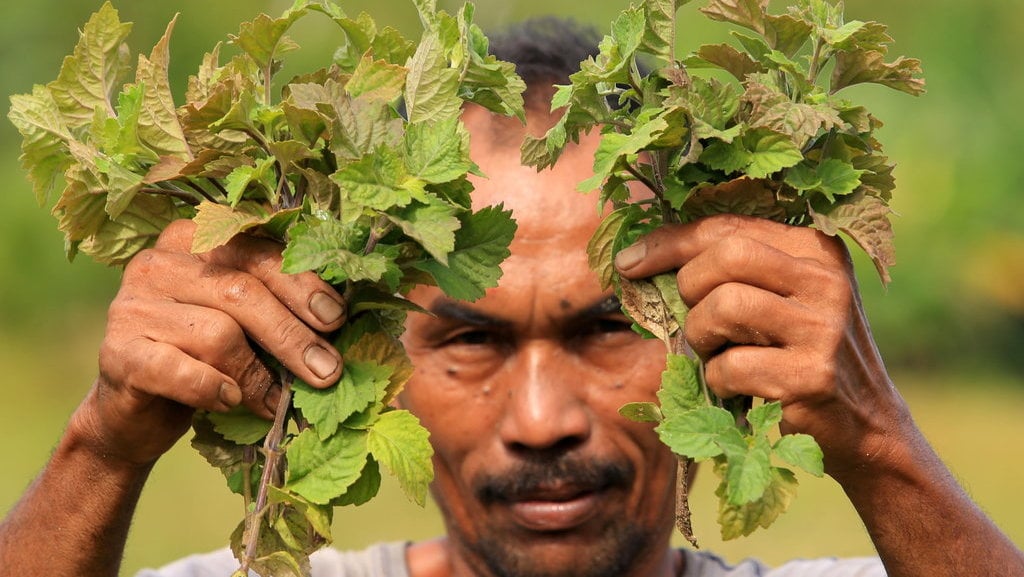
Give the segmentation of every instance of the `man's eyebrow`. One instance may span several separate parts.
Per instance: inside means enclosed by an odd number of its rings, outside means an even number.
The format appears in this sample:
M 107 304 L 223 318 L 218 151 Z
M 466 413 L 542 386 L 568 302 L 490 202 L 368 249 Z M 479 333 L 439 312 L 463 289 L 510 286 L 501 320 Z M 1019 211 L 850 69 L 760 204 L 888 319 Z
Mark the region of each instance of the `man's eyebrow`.
M 621 303 L 617 296 L 613 295 L 608 295 L 600 300 L 572 314 L 569 320 L 570 325 L 615 313 L 621 313 Z
M 464 305 L 457 301 L 440 298 L 431 304 L 428 310 L 438 317 L 452 320 L 475 326 L 490 327 L 508 327 L 512 325 L 510 321 L 490 315 Z

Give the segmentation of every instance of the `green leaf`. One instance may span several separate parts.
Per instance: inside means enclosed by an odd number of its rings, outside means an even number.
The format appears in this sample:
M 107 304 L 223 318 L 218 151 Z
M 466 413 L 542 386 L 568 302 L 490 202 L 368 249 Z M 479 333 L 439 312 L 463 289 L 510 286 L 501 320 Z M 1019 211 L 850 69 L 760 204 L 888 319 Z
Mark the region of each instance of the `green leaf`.
M 642 41 L 644 50 L 660 58 L 665 64 L 669 64 L 673 60 L 676 32 L 676 14 L 682 5 L 686 4 L 691 0 L 644 0 L 643 7 L 646 25 Z
M 660 134 L 668 128 L 668 123 L 662 118 L 656 117 L 633 128 L 629 134 L 624 134 L 617 132 L 608 132 L 603 135 L 597 149 L 594 154 L 594 175 L 577 186 L 577 191 L 586 192 L 599 188 L 620 162 L 626 161 L 631 156 L 648 147 L 657 139 Z
M 79 40 L 72 55 L 65 58 L 57 79 L 47 85 L 67 125 L 73 127 L 80 127 L 90 123 L 97 109 L 107 110 L 109 116 L 114 116 L 111 101 L 112 95 L 118 92 L 118 86 L 128 72 L 130 64 L 128 50 L 124 42 L 131 29 L 131 23 L 120 23 L 117 12 L 108 1 L 83 26 Z
M 432 458 L 433 450 L 428 440 L 429 434 L 420 424 L 417 418 L 406 410 L 393 410 L 382 414 L 369 431 L 368 444 L 370 453 L 394 475 L 411 501 L 424 506 L 428 486 L 433 478 Z
M 253 20 L 241 24 L 237 35 L 230 36 L 232 42 L 250 56 L 261 69 L 269 69 L 273 61 L 280 55 L 297 47 L 284 35 L 294 22 L 305 13 L 305 9 L 288 10 L 283 17 L 275 19 L 265 14 L 260 14 Z
M 21 154 L 19 158 L 23 169 L 27 171 L 39 206 L 43 206 L 62 182 L 61 176 L 72 160 L 67 155 L 64 142 L 71 137 L 50 91 L 43 86 L 35 85 L 31 94 L 10 96 L 11 107 L 8 113 L 8 117 L 22 135 Z
M 315 431 L 308 429 L 299 434 L 287 448 L 288 467 L 288 476 L 285 488 L 315 503 L 326 504 L 344 493 L 348 487 L 359 479 L 368 455 L 368 433 L 364 431 L 341 428 L 334 435 L 321 442 Z
M 764 129 L 756 129 L 744 135 L 743 142 L 750 154 L 750 161 L 745 170 L 751 178 L 765 178 L 783 169 L 794 165 L 803 160 L 803 155 L 799 149 L 788 136 Z
M 343 494 L 331 501 L 330 505 L 336 507 L 353 505 L 358 506 L 366 503 L 378 494 L 382 479 L 378 463 L 372 457 L 368 456 L 366 464 L 363 468 L 360 478 L 347 488 Z
M 376 154 L 368 155 L 357 161 L 349 164 L 332 175 L 331 179 L 341 187 L 343 198 L 359 206 L 379 211 L 386 211 L 394 208 L 407 206 L 415 198 L 423 198 L 423 192 L 410 183 L 401 158 L 389 148 L 380 148 Z
M 408 173 L 428 183 L 439 184 L 459 179 L 475 167 L 469 157 L 469 135 L 457 117 L 435 122 L 429 121 L 409 125 L 404 136 L 405 163 Z
M 856 169 L 849 163 L 836 158 L 829 158 L 824 160 L 817 166 L 816 171 L 821 183 L 815 188 L 825 194 L 830 202 L 834 202 L 834 197 L 846 195 L 851 193 L 860 186 L 860 177 L 865 171 Z
M 437 282 L 440 289 L 449 297 L 461 300 L 474 300 L 483 296 L 486 289 L 495 286 L 501 275 L 500 264 L 510 253 L 508 248 L 516 229 L 515 223 L 511 218 L 511 211 L 505 211 L 502 205 L 483 208 L 476 213 L 459 215 L 463 226 L 456 232 L 455 250 L 449 255 L 447 267 L 434 260 L 423 261 L 415 264 L 416 268 L 429 273 Z
M 164 34 L 154 47 L 148 59 L 140 54 L 136 75 L 136 83 L 144 87 L 144 99 L 138 126 L 139 137 L 143 144 L 159 156 L 170 156 L 191 159 L 192 155 L 179 121 L 168 77 L 169 59 L 169 42 L 177 17 L 168 24 Z
M 781 402 L 775 401 L 774 402 L 766 403 L 753 408 L 748 412 L 746 417 L 751 426 L 754 435 L 767 434 L 770 430 L 781 422 L 783 414 L 782 413 Z
M 207 417 L 213 425 L 215 431 L 229 441 L 242 445 L 248 445 L 256 443 L 265 437 L 271 428 L 273 422 L 257 416 L 244 407 L 238 406 L 225 413 L 209 412 Z
M 366 54 L 362 58 L 345 87 L 348 92 L 354 97 L 361 97 L 367 100 L 390 102 L 399 97 L 402 93 L 405 83 L 407 71 L 404 67 L 389 63 L 383 60 L 374 60 L 370 54 Z
M 455 233 L 462 226 L 457 216 L 459 209 L 431 195 L 425 204 L 415 202 L 394 214 L 387 215 L 389 220 L 399 226 L 406 235 L 420 244 L 435 260 L 447 266 L 448 256 L 455 248 Z
M 749 535 L 759 527 L 767 528 L 787 509 L 796 492 L 797 481 L 789 470 L 773 467 L 770 474 L 770 482 L 760 499 L 749 503 L 738 505 L 726 498 L 726 484 L 724 479 L 715 494 L 719 496 L 719 522 L 723 541 Z
M 627 229 L 638 221 L 643 215 L 643 209 L 637 205 L 629 204 L 615 210 L 608 214 L 602 221 L 588 243 L 587 251 L 589 267 L 596 272 L 603 288 L 611 286 L 615 270 L 613 264 L 613 257 L 619 246 Z
M 669 354 L 666 357 L 666 368 L 661 377 L 661 388 L 657 394 L 662 411 L 668 419 L 681 416 L 706 404 L 706 400 L 700 387 L 699 366 L 698 361 L 685 355 Z
M 294 402 L 295 406 L 302 410 L 303 416 L 311 422 L 321 442 L 335 434 L 340 424 L 350 416 L 365 409 L 369 404 L 379 401 L 378 391 L 386 389 L 392 372 L 392 368 L 369 362 L 359 362 L 346 357 L 342 377 L 337 385 L 324 389 L 313 388 L 301 381 L 296 381 Z
M 664 417 L 661 411 L 656 403 L 648 402 L 634 402 L 623 405 L 618 411 L 620 415 L 632 421 L 657 423 L 662 421 Z
M 271 217 L 262 206 L 249 202 L 244 202 L 235 207 L 204 201 L 198 206 L 196 216 L 192 219 L 196 224 L 196 228 L 191 249 L 196 254 L 207 252 L 225 244 L 237 235 L 266 223 Z
M 774 454 L 788 463 L 801 468 L 815 476 L 820 477 L 824 476 L 823 454 L 822 450 L 812 436 L 804 434 L 788 434 L 782 436 L 775 444 L 772 449 Z
M 737 429 L 733 428 L 722 433 L 716 440 L 725 454 L 728 464 L 726 472 L 726 495 L 729 502 L 734 505 L 743 505 L 761 499 L 772 481 L 770 459 L 771 447 L 765 435 L 755 435 L 752 440 L 744 439 Z
M 405 93 L 406 106 L 409 122 L 413 124 L 429 120 L 437 121 L 457 117 L 459 113 L 462 101 L 457 94 L 459 83 L 459 74 L 457 70 L 447 67 L 444 55 L 444 47 L 440 37 L 436 31 L 426 31 L 414 55 L 410 60 Z
M 736 431 L 732 414 L 718 407 L 705 406 L 684 413 L 667 417 L 656 429 L 662 442 L 666 444 L 674 453 L 695 460 L 702 460 L 720 455 L 724 452 L 718 442 L 720 436 L 728 431 Z

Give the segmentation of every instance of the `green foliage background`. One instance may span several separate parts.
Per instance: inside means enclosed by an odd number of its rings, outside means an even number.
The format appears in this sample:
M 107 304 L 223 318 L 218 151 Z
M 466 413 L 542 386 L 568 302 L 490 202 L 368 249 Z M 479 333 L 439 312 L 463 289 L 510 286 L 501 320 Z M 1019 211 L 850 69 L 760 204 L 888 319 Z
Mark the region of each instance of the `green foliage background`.
M 1024 471 L 1013 441 L 1024 429 L 1015 409 L 1024 399 L 1024 287 L 1024 163 L 1018 159 L 1024 147 L 1024 62 L 1018 45 L 1024 34 L 1024 4 L 1011 0 L 936 0 L 924 8 L 917 3 L 879 0 L 847 0 L 847 18 L 883 21 L 895 38 L 894 54 L 922 58 L 929 93 L 918 99 L 867 86 L 856 95 L 887 124 L 879 133 L 889 155 L 898 162 L 894 200 L 897 260 L 890 289 L 882 290 L 869 263 L 857 256 L 865 301 L 879 345 L 926 432 L 977 499 L 1018 543 L 1024 544 L 1024 512 L 1017 481 Z M 29 185 L 17 164 L 19 135 L 7 121 L 0 122 L 0 358 L 0 432 L 9 443 L 0 484 L 0 512 L 6 512 L 43 463 L 64 422 L 93 380 L 105 306 L 115 293 L 119 273 L 84 260 L 68 265 L 54 220 L 35 205 Z M 241 513 L 217 474 L 186 446 L 180 446 L 159 465 L 143 499 L 126 560 L 125 575 L 187 553 L 220 547 Z M 711 487 L 698 485 L 695 506 L 698 539 L 734 560 L 750 554 L 776 561 L 795 556 L 870 553 L 870 546 L 835 483 L 807 478 L 791 513 L 763 535 L 726 544 L 716 542 Z M 56 76 L 62 57 L 73 49 L 77 29 L 100 4 L 99 0 L 39 0 L 7 4 L 0 26 L 0 94 L 24 93 Z M 277 14 L 291 2 L 256 0 L 178 0 L 174 2 L 119 2 L 122 20 L 136 22 L 130 41 L 134 53 L 149 51 L 175 12 L 181 13 L 171 45 L 172 85 L 181 88 L 205 51 L 259 11 Z M 410 506 L 392 485 L 377 503 L 338 515 L 335 537 L 339 546 L 356 547 L 381 539 L 425 538 L 442 532 L 434 510 Z M 487 30 L 527 16 L 548 13 L 570 15 L 604 29 L 627 0 L 594 0 L 583 5 L 575 0 L 477 0 L 477 21 Z M 302 50 L 289 60 L 296 72 L 324 65 L 339 37 L 326 23 L 319 28 L 312 17 L 295 33 Z M 394 24 L 411 37 L 418 29 L 412 4 L 405 0 L 343 1 L 347 12 L 370 11 L 379 22 Z M 726 39 L 726 31 L 697 15 L 698 1 L 682 9 L 681 51 Z M 452 12 L 460 4 L 442 0 L 438 3 Z

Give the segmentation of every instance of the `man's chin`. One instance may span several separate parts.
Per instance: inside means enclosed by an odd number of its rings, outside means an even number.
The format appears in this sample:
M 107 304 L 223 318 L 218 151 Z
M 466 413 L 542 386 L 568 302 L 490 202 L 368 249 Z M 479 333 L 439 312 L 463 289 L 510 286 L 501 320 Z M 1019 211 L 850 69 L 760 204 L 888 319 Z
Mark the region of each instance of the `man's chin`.
M 500 577 L 620 577 L 634 567 L 641 556 L 654 554 L 648 548 L 657 541 L 649 527 L 641 527 L 619 520 L 619 522 L 597 526 L 586 526 L 564 531 L 541 531 L 493 529 L 474 543 L 465 543 L 472 555 L 485 564 L 493 575 Z

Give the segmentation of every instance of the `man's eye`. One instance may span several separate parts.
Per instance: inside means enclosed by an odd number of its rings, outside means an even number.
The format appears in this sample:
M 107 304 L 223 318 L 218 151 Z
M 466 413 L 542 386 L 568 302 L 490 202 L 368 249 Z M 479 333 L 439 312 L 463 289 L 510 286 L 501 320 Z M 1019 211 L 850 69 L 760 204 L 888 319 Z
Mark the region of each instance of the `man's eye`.
M 467 330 L 455 334 L 448 339 L 445 344 L 456 345 L 485 345 L 494 343 L 496 339 L 490 332 L 481 330 Z
M 623 319 L 598 319 L 593 323 L 588 332 L 592 334 L 602 334 L 622 332 L 632 332 L 631 323 Z

